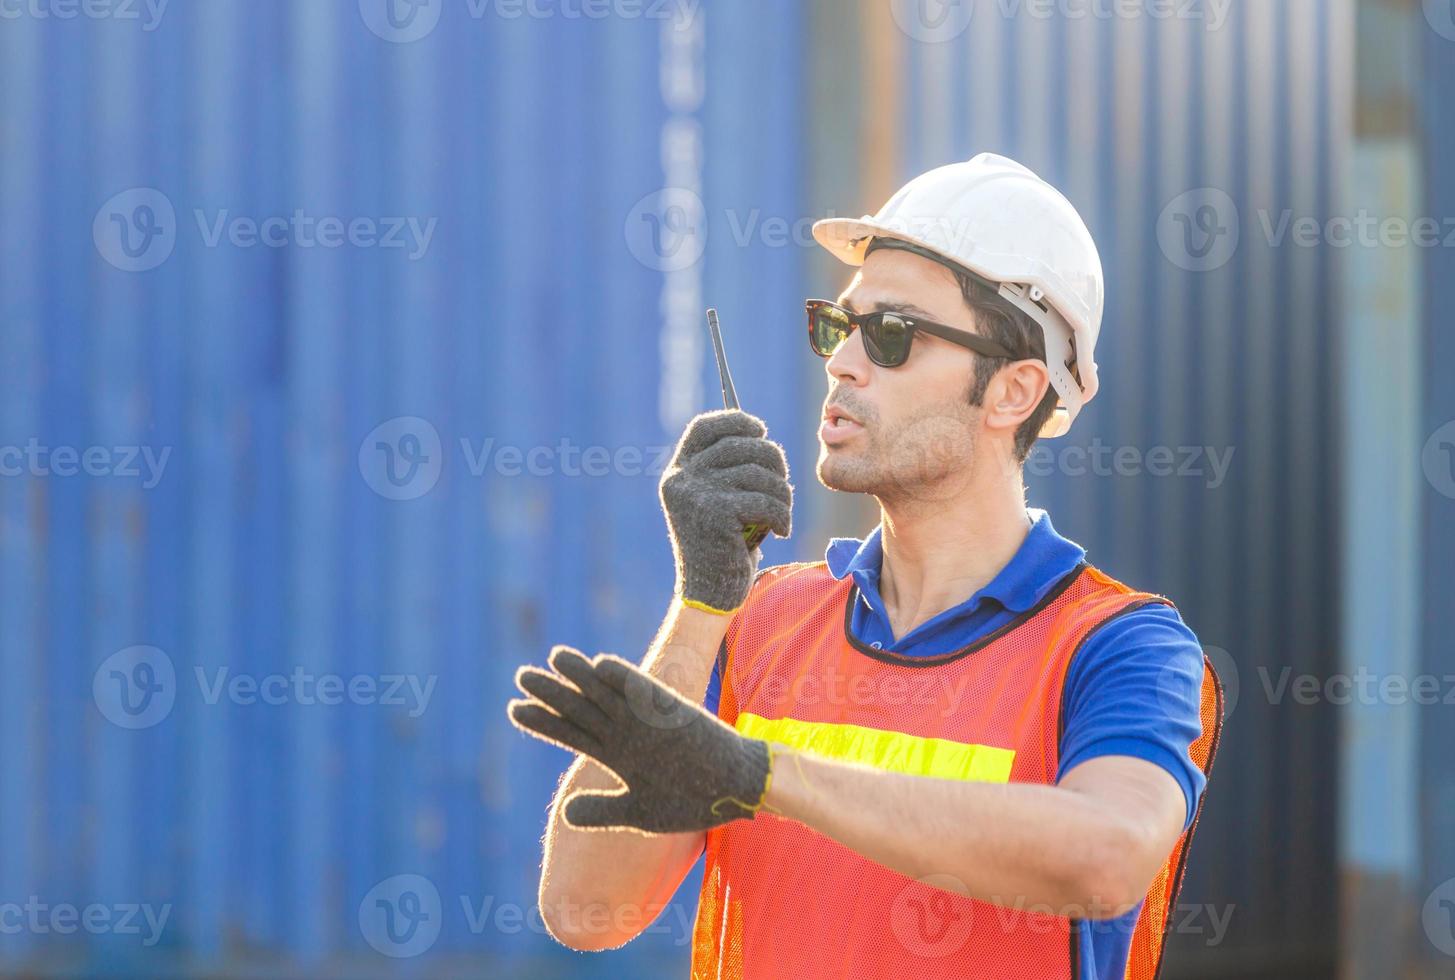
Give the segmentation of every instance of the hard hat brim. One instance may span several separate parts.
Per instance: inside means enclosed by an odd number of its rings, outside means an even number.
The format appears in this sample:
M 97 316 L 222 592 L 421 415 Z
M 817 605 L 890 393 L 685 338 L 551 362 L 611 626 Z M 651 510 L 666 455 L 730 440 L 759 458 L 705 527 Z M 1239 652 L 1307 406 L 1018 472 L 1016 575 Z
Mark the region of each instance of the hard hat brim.
M 875 237 L 893 238 L 913 243 L 938 254 L 940 250 L 930 242 L 913 234 L 902 228 L 897 228 L 866 215 L 859 219 L 839 218 L 822 219 L 813 223 L 812 232 L 815 241 L 840 260 L 851 266 L 862 266 L 869 240 Z M 949 256 L 943 256 L 945 261 L 959 265 L 963 264 Z

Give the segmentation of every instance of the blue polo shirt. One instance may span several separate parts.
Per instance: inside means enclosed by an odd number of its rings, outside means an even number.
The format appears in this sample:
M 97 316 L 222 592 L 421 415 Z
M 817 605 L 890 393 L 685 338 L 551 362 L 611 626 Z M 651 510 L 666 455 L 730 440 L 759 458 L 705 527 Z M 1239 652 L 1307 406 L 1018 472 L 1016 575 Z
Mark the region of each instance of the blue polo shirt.
M 1199 698 L 1203 671 L 1201 645 L 1173 607 L 1155 603 L 1115 617 L 1089 635 L 1068 669 L 1063 698 L 1064 729 L 1060 749 L 1060 773 L 1094 758 L 1110 755 L 1135 756 L 1164 768 L 1183 789 L 1187 806 L 1185 827 L 1190 825 L 1206 779 L 1190 758 L 1189 747 L 1201 734 Z M 835 538 L 825 553 L 828 570 L 836 579 L 853 574 L 859 595 L 849 625 L 859 642 L 907 656 L 931 656 L 968 646 L 1032 609 L 1086 558 L 1084 548 L 1058 534 L 1045 511 L 1031 510 L 1032 525 L 1023 544 L 992 581 L 960 605 L 940 613 L 896 640 L 879 589 L 883 555 L 880 526 L 865 539 Z M 1081 922 L 1081 980 L 1123 976 L 1137 909 L 1115 920 Z M 704 703 L 715 714 L 721 690 L 720 664 L 714 667 Z

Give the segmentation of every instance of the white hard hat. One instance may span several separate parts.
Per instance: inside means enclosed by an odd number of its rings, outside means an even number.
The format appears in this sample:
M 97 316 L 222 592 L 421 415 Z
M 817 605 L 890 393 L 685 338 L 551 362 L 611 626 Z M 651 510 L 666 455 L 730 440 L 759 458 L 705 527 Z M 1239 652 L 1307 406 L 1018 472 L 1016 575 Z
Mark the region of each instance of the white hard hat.
M 877 236 L 912 243 L 990 282 L 1002 296 L 1042 326 L 1051 385 L 1058 394 L 1058 408 L 1041 432 L 1044 437 L 1065 434 L 1083 405 L 1096 395 L 1098 384 L 1094 353 L 1104 306 L 1103 270 L 1095 243 L 1077 211 L 1062 194 L 1023 165 L 1002 156 L 984 152 L 970 160 L 930 170 L 907 183 L 873 217 L 821 219 L 812 226 L 816 241 L 849 265 L 862 265 L 869 241 Z

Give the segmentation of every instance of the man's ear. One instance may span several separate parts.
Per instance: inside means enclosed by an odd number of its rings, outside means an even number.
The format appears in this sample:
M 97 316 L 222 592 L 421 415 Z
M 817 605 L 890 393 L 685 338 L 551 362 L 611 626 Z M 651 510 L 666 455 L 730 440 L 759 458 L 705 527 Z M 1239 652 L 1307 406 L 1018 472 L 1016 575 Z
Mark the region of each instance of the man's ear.
M 1034 358 L 1013 362 L 999 370 L 990 382 L 983 401 L 984 423 L 988 428 L 1006 430 L 1013 433 L 1036 411 L 1050 385 L 1048 371 L 1044 363 Z

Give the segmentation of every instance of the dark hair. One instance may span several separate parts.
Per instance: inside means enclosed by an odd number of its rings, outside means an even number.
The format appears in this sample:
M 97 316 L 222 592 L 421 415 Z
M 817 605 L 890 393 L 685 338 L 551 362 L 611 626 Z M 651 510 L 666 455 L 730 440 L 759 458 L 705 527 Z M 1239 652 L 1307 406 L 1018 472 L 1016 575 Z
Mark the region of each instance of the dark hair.
M 974 314 L 979 332 L 1015 353 L 1017 359 L 1032 359 L 1045 360 L 1045 343 L 1041 326 L 1020 310 L 1011 306 L 990 288 L 963 272 L 952 269 L 961 289 L 963 298 Z M 1014 452 L 1017 463 L 1024 463 L 1043 426 L 1053 414 L 1058 402 L 1058 395 L 1054 388 L 1050 386 L 1036 409 L 1015 431 Z M 992 377 L 1002 368 L 1011 363 L 1009 359 L 977 355 L 974 359 L 974 377 L 969 396 L 970 405 L 980 406 Z
M 1028 315 L 1002 298 L 991 284 L 924 246 L 900 239 L 876 236 L 869 241 L 864 253 L 865 258 L 878 248 L 893 248 L 922 256 L 947 268 L 959 283 L 964 300 L 974 314 L 979 332 L 1014 354 L 1014 360 L 1036 359 L 1046 361 L 1044 335 L 1041 326 Z M 1041 402 L 1015 433 L 1013 452 L 1018 463 L 1024 463 L 1041 430 L 1053 414 L 1059 401 L 1055 388 L 1049 386 Z M 977 353 L 974 359 L 974 379 L 968 396 L 971 406 L 981 406 L 990 381 L 1000 369 L 1012 363 L 1012 359 L 986 356 Z

